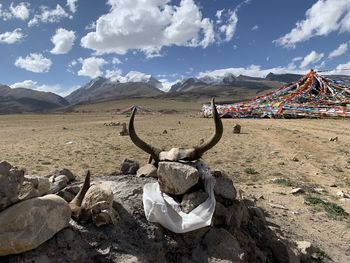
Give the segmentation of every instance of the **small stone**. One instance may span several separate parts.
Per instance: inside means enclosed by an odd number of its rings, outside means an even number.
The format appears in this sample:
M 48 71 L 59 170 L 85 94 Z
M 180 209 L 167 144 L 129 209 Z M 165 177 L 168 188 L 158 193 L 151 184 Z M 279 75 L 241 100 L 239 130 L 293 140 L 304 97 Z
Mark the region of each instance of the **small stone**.
M 318 193 L 324 193 L 327 191 L 323 188 L 314 188 L 314 191 Z
M 49 192 L 51 194 L 55 194 L 61 190 L 65 187 L 66 187 L 69 181 L 69 179 L 64 175 L 60 175 L 54 178 L 52 183 L 51 184 Z
M 167 130 L 163 130 L 162 134 L 167 134 L 168 133 Z
M 315 249 L 311 243 L 312 242 L 304 241 L 299 241 L 297 242 L 296 242 L 298 250 L 304 255 L 306 255 L 311 256 L 315 251 Z
M 209 197 L 207 193 L 203 191 L 192 192 L 194 193 L 185 194 L 184 196 L 181 203 L 182 211 L 186 213 L 189 213 L 199 205 L 205 201 L 206 201 L 208 197 Z
M 272 203 L 268 204 L 273 208 L 284 209 L 282 210 L 287 210 L 289 209 L 284 206 L 279 204 Z
M 337 142 L 338 141 L 338 137 L 336 136 L 337 137 L 332 137 L 328 140 L 331 141 Z
M 136 174 L 138 169 L 139 169 L 139 163 L 135 161 L 131 160 L 127 159 L 124 159 L 121 165 L 121 167 L 120 169 L 122 174 L 126 174 L 124 175 L 131 174 Z
M 338 186 L 335 184 L 331 184 L 330 187 L 336 188 Z
M 299 162 L 299 159 L 297 157 L 293 157 L 292 160 L 292 161 Z
M 304 192 L 302 188 L 295 188 L 291 190 L 291 194 L 295 194 L 302 193 Z
M 150 164 L 146 164 L 137 170 L 136 176 L 139 177 L 153 177 L 157 178 L 157 169 L 154 165 Z
M 340 190 L 342 191 L 339 191 L 335 194 L 338 194 L 336 195 L 342 198 L 349 198 L 349 194 L 348 196 L 344 191 Z

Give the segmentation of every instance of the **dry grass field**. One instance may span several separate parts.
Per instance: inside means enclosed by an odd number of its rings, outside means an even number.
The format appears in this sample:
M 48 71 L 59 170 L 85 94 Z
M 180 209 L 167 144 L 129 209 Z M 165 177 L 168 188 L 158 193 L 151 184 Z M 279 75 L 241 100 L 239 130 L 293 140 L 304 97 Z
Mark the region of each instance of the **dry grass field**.
M 350 262 L 350 220 L 347 215 L 350 211 L 350 199 L 339 197 L 336 192 L 342 191 L 350 196 L 350 120 L 273 120 L 223 119 L 224 133 L 222 140 L 202 158 L 214 169 L 220 169 L 230 175 L 243 196 L 252 200 L 265 211 L 272 228 L 286 237 L 298 241 L 305 240 L 310 241 L 319 248 L 320 257 L 329 257 L 336 262 Z M 119 136 L 120 127 L 107 127 L 103 123 L 116 122 L 128 122 L 126 115 L 112 115 L 115 109 L 137 104 L 153 110 L 153 114 L 138 114 L 135 119 L 135 127 L 140 137 L 154 145 L 168 149 L 177 146 L 187 147 L 198 144 L 200 139 L 209 137 L 213 130 L 213 120 L 200 118 L 197 114 L 201 103 L 196 103 L 169 101 L 157 101 L 151 100 L 136 100 L 119 103 L 113 102 L 82 106 L 73 110 L 76 113 L 41 115 L 0 115 L 0 159 L 6 160 L 15 165 L 25 168 L 29 174 L 44 175 L 55 169 L 67 167 L 78 175 L 82 175 L 89 169 L 94 177 L 118 170 L 123 159 L 128 158 L 139 161 L 141 165 L 147 162 L 148 156 L 133 145 L 128 136 Z M 242 126 L 242 134 L 232 134 L 232 126 L 237 123 Z M 302 193 L 294 195 L 290 191 L 296 187 L 302 188 Z M 176 110 L 176 114 L 163 114 L 158 111 Z M 338 141 L 330 141 L 330 137 L 338 137 Z M 163 134 L 163 130 L 167 130 L 167 134 Z M 280 208 L 273 207 L 280 204 Z

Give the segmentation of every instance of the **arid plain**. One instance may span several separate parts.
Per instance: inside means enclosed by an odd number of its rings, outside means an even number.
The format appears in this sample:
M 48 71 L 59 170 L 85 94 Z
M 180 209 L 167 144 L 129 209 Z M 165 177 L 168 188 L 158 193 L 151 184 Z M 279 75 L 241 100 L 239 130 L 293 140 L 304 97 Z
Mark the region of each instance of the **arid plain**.
M 350 199 L 343 196 L 350 196 L 350 120 L 325 120 L 223 119 L 224 133 L 220 142 L 202 157 L 211 168 L 224 171 L 232 177 L 241 196 L 250 199 L 264 209 L 271 226 L 278 233 L 292 240 L 298 241 L 305 240 L 311 242 L 318 248 L 319 257 L 338 262 L 350 262 L 350 216 Z M 73 108 L 70 113 L 27 115 L 0 115 L 0 158 L 25 169 L 28 174 L 45 175 L 55 169 L 68 168 L 81 177 L 89 169 L 94 177 L 118 171 L 123 158 L 127 158 L 139 161 L 141 165 L 147 162 L 148 156 L 132 144 L 128 136 L 118 136 L 122 126 L 105 126 L 111 122 L 128 122 L 128 116 L 115 114 L 116 109 L 122 109 L 135 103 L 153 111 L 147 114 L 138 114 L 135 119 L 135 127 L 140 137 L 153 145 L 167 149 L 177 146 L 187 147 L 192 146 L 209 137 L 213 131 L 213 120 L 201 118 L 199 114 L 201 103 L 145 99 L 117 102 L 110 102 Z M 239 123 L 242 127 L 242 134 L 232 134 L 232 126 Z M 290 193 L 294 188 L 301 188 L 297 194 Z

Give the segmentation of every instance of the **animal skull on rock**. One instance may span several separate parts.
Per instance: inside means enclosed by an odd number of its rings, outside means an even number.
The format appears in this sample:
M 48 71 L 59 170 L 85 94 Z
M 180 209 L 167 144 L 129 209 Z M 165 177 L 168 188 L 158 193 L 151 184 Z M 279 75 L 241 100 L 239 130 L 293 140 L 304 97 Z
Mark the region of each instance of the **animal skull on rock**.
M 197 160 L 207 151 L 216 145 L 220 140 L 222 136 L 223 132 L 223 127 L 221 119 L 217 111 L 215 104 L 214 97 L 211 102 L 212 111 L 215 124 L 215 130 L 213 136 L 205 142 L 198 146 L 193 147 L 189 149 L 179 148 L 173 148 L 168 151 L 163 151 L 159 149 L 148 144 L 138 137 L 135 130 L 134 125 L 134 119 L 137 109 L 135 106 L 130 117 L 128 128 L 130 137 L 133 143 L 141 149 L 147 153 L 151 155 L 152 159 L 157 163 L 161 161 L 171 161 L 175 162 L 180 161 L 193 161 Z

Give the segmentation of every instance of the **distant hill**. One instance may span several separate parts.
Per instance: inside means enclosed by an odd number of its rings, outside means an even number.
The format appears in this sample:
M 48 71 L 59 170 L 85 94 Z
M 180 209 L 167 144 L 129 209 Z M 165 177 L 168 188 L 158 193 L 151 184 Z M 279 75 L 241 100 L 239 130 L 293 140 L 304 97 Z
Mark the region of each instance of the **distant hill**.
M 69 105 L 69 102 L 60 96 L 50 92 L 43 92 L 30 89 L 22 88 L 13 88 L 13 89 L 8 86 L 0 84 L 0 114 L 22 113 L 25 112 L 41 112 L 50 111 L 62 107 Z
M 190 78 L 180 81 L 172 86 L 167 96 L 173 96 L 179 95 L 193 97 L 209 97 L 213 96 L 227 98 L 238 99 L 245 99 L 253 97 L 263 92 L 280 87 L 284 83 L 277 81 L 273 81 L 262 78 L 258 78 L 241 75 L 235 78 L 232 74 L 227 74 L 227 75 L 220 77 L 205 76 L 200 78 Z
M 300 79 L 304 75 L 294 74 L 275 74 L 270 72 L 266 77 L 267 80 L 273 81 L 277 81 L 281 82 L 288 83 L 294 82 Z
M 87 103 L 120 99 L 127 98 L 152 97 L 164 93 L 152 84 L 154 83 L 159 83 L 155 79 L 151 79 L 152 83 L 136 82 L 130 82 L 122 83 L 101 77 L 99 77 L 92 80 L 85 85 L 78 89 L 73 92 L 65 98 L 70 104 Z

